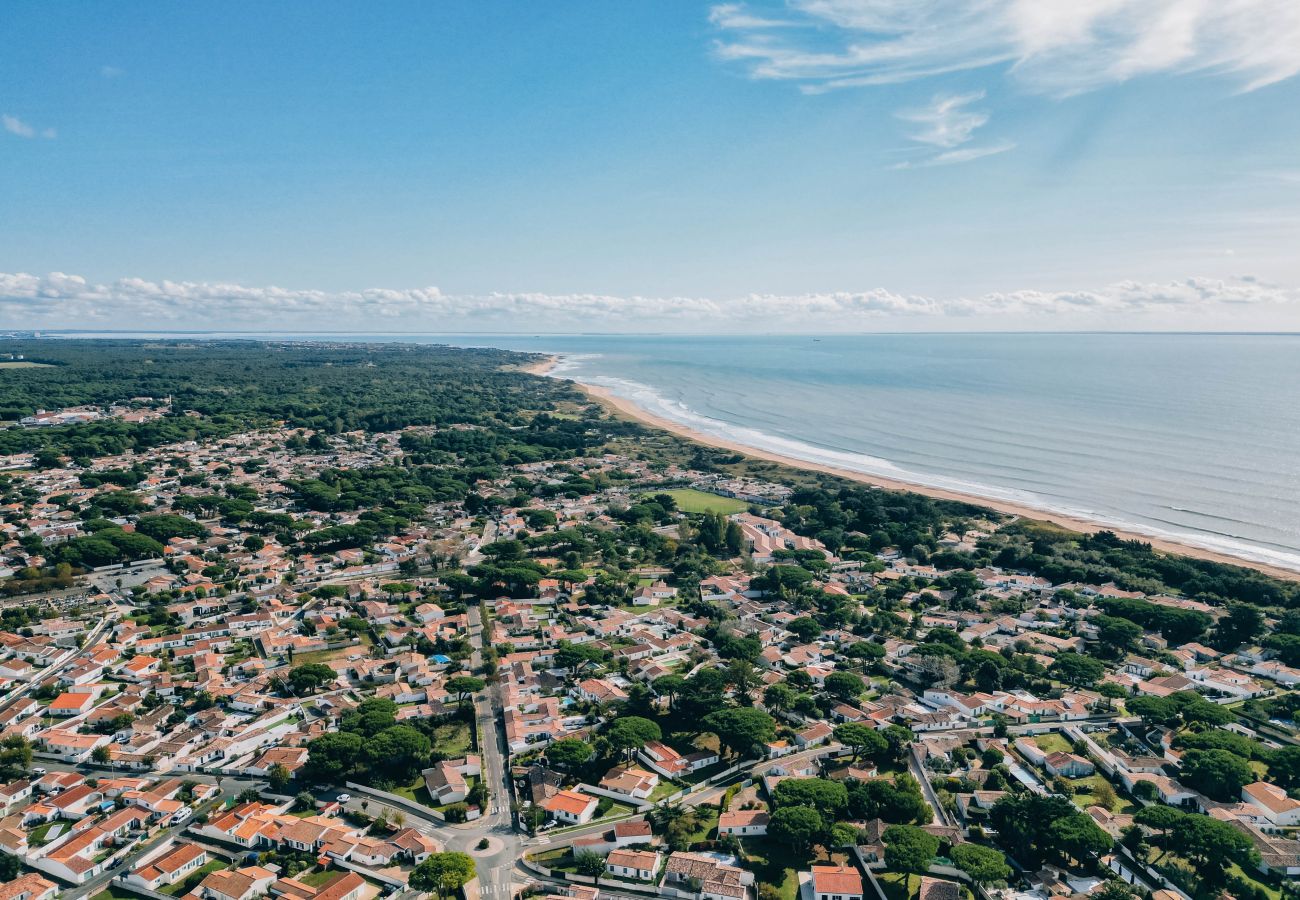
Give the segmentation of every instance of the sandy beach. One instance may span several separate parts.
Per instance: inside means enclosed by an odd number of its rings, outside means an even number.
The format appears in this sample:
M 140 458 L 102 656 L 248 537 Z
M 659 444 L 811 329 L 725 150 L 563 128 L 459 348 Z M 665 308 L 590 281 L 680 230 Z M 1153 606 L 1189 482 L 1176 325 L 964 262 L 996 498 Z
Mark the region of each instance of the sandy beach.
M 686 440 L 799 469 L 819 472 L 886 489 L 916 493 L 937 499 L 957 501 L 985 507 L 1002 513 L 1053 524 L 1082 533 L 1110 530 L 1122 539 L 1146 542 L 1161 551 L 1250 568 L 1285 580 L 1300 581 L 1300 573 L 1187 544 L 1158 538 L 1040 509 L 874 475 L 786 456 L 745 445 L 693 429 L 649 412 L 604 388 L 573 381 L 574 385 L 615 414 L 674 434 Z M 532 374 L 547 375 L 558 363 L 558 358 L 550 357 L 522 368 Z

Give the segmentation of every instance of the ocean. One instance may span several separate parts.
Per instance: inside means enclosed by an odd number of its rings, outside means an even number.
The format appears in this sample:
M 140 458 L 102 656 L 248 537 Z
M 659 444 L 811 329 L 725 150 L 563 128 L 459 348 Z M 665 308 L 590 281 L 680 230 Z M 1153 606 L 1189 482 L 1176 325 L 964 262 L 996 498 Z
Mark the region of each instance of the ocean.
M 594 336 L 481 339 L 472 343 L 559 353 L 563 359 L 553 375 L 602 386 L 652 412 L 704 432 L 799 459 L 1025 505 L 1293 569 L 1300 569 L 1300 335 L 1102 334 L 927 334 L 771 337 Z
M 604 387 L 649 411 L 701 431 L 783 455 L 1054 512 L 1300 571 L 1300 335 L 1162 334 L 952 334 L 785 336 L 627 336 L 353 335 L 358 340 L 399 340 L 546 352 L 563 357 L 553 375 Z

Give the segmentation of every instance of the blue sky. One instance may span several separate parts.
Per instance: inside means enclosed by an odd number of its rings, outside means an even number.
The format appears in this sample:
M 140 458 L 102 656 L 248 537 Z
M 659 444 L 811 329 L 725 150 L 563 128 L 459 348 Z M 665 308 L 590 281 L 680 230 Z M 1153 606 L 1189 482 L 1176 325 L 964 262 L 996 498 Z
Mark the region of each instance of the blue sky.
M 1300 328 L 1300 5 L 1290 0 L 1094 0 L 795 0 L 733 4 L 670 2 L 112 3 L 10 1 L 0 8 L 0 262 L 0 327 L 366 326 L 385 316 L 399 329 L 641 330 L 1096 328 Z

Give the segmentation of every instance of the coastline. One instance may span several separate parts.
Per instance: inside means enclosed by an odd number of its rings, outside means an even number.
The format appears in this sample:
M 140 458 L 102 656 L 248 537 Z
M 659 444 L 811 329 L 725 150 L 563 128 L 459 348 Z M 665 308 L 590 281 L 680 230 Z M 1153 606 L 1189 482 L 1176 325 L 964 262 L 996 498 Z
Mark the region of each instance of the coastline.
M 1154 537 L 1134 531 L 1127 531 L 1084 519 L 1027 506 L 861 472 L 789 456 L 746 445 L 694 429 L 650 412 L 605 388 L 568 379 L 593 400 L 614 414 L 675 435 L 686 440 L 793 468 L 817 472 L 884 489 L 918 494 L 936 499 L 966 503 L 1029 520 L 1050 523 L 1069 530 L 1087 534 L 1105 530 L 1112 532 L 1122 539 L 1144 542 L 1163 552 L 1252 569 L 1287 581 L 1300 581 L 1300 572 L 1172 540 Z M 532 375 L 548 376 L 560 361 L 558 355 L 521 367 Z

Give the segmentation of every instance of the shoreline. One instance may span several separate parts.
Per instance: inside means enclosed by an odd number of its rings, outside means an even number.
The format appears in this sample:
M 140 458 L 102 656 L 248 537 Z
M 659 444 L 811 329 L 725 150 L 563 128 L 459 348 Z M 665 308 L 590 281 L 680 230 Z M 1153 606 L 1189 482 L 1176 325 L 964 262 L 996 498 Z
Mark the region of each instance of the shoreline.
M 821 473 L 888 490 L 913 493 L 932 498 L 965 503 L 1024 519 L 1049 523 L 1084 535 L 1109 530 L 1121 539 L 1145 543 L 1162 552 L 1252 569 L 1282 580 L 1300 581 L 1300 572 L 1169 539 L 1156 537 L 1038 508 L 861 472 L 789 456 L 743 444 L 697 430 L 650 412 L 602 387 L 565 378 L 612 413 L 673 434 L 686 440 L 792 468 Z M 559 363 L 558 355 L 521 367 L 532 375 L 548 376 Z

